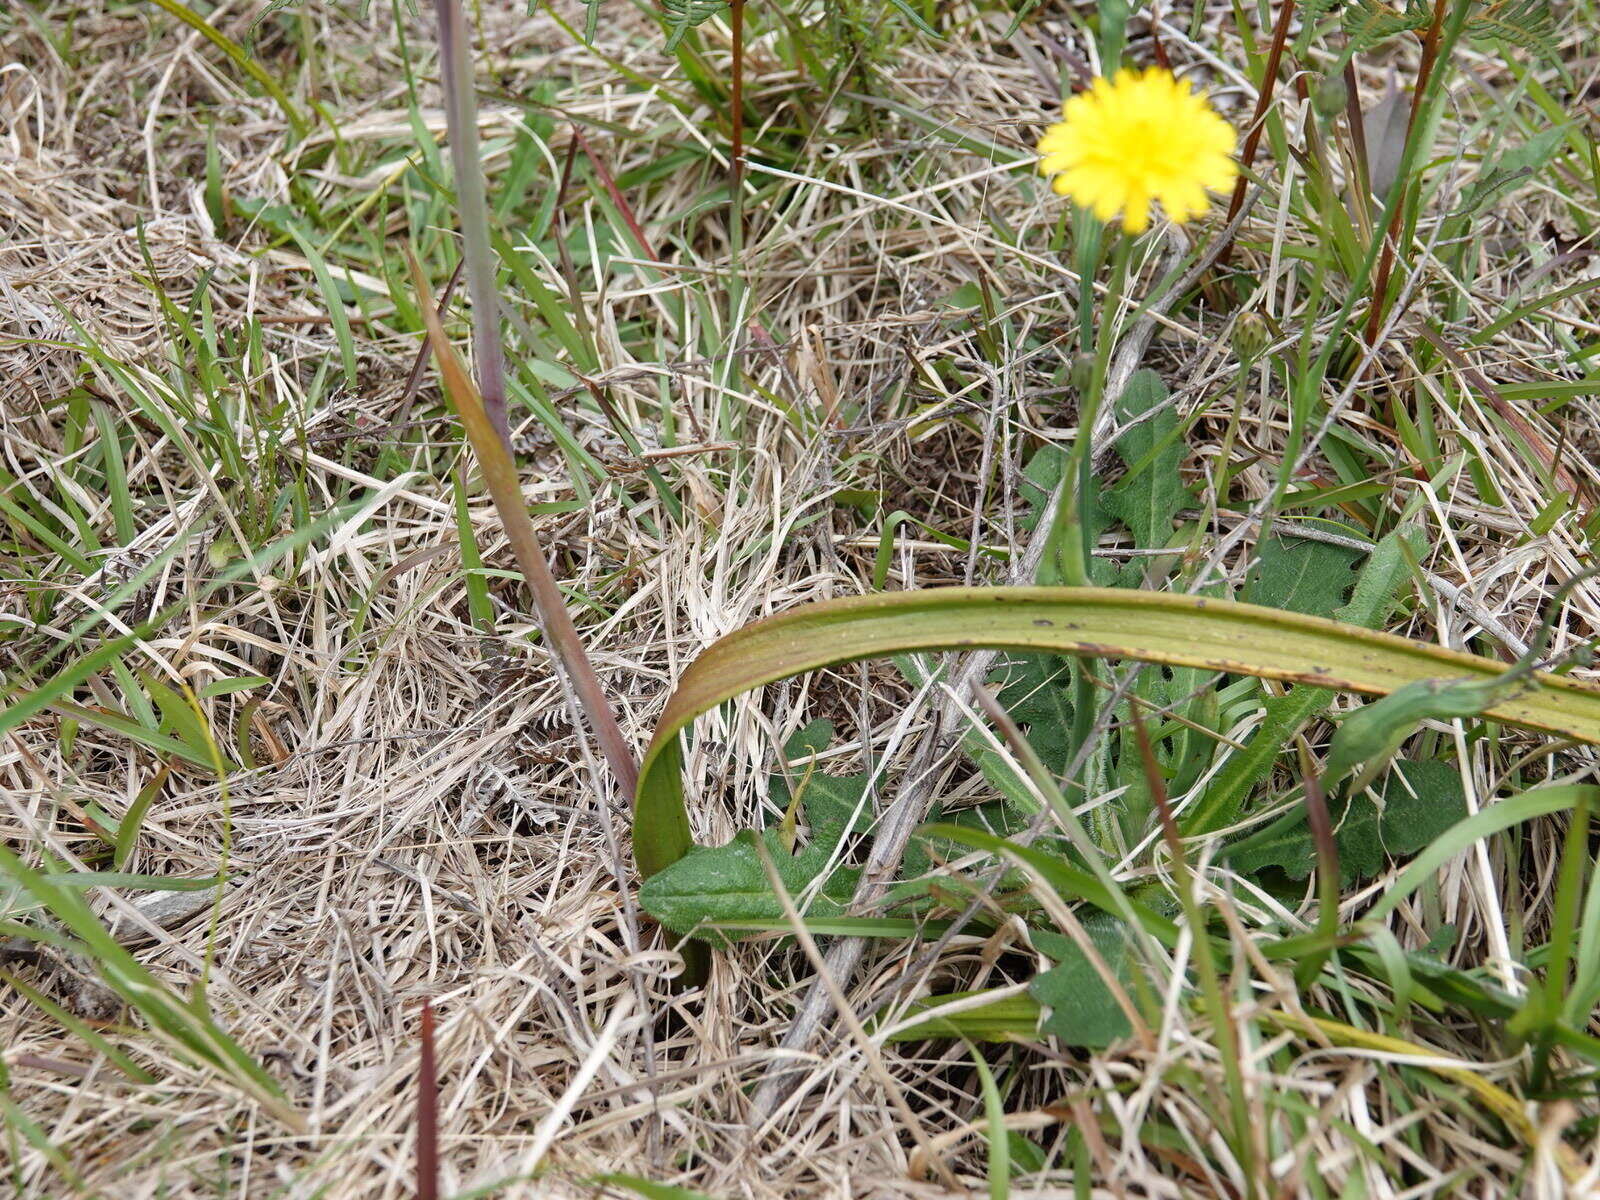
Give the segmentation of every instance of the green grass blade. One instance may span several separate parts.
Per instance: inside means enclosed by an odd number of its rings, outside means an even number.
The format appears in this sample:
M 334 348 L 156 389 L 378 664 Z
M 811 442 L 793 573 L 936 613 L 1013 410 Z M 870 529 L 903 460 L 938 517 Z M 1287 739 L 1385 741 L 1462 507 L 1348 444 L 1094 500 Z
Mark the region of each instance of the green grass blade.
M 177 757 L 208 772 L 213 772 L 214 766 L 212 758 L 204 749 L 197 749 L 179 738 L 149 728 L 134 718 L 102 708 L 92 708 L 63 700 L 57 700 L 50 706 L 58 712 L 88 725 L 92 725 L 118 734 L 143 745 L 160 754 Z
M 220 588 L 245 578 L 264 573 L 280 558 L 320 538 L 324 534 L 360 513 L 368 501 L 365 497 L 327 513 L 223 571 L 193 594 L 180 598 L 140 625 L 107 641 L 57 670 L 46 682 L 27 691 L 19 685 L 7 689 L 0 712 L 0 736 L 47 708 L 60 702 L 86 677 L 111 665 L 139 642 Z M 136 574 L 108 595 L 99 607 L 70 630 L 75 640 L 104 619 L 104 614 L 159 572 L 163 564 L 183 549 L 184 539 L 178 539 Z M 209 757 L 204 764 L 210 770 L 214 764 Z
M 85 953 L 96 963 L 104 981 L 143 1017 L 152 1031 L 193 1065 L 214 1071 L 292 1128 L 304 1128 L 304 1120 L 286 1099 L 271 1075 L 208 1017 L 186 1003 L 132 956 L 110 933 L 76 889 L 65 887 L 47 874 L 29 866 L 12 851 L 0 845 L 0 871 L 40 903 L 81 943 Z
M 324 298 L 325 305 L 339 348 L 346 386 L 354 390 L 358 383 L 357 360 L 352 332 L 342 298 L 325 259 L 299 225 L 290 225 L 289 230 L 305 256 Z
M 969 1044 L 969 1051 L 979 1078 L 984 1101 L 988 1146 L 988 1186 L 991 1200 L 1005 1200 L 1009 1197 L 1010 1163 L 1008 1130 L 1005 1121 L 1005 1105 L 994 1076 L 987 1063 L 976 1047 Z
M 90 412 L 101 440 L 100 459 L 113 516 L 117 539 L 125 547 L 132 542 L 137 531 L 133 515 L 133 508 L 124 466 L 122 444 L 112 408 L 107 404 L 95 402 L 90 404 Z
M 958 992 L 927 997 L 913 1002 L 906 1016 L 907 1023 L 890 1027 L 884 1034 L 884 1041 L 895 1043 L 954 1037 L 990 1042 L 1038 1038 L 1043 1011 L 1039 1001 L 1029 993 L 1001 997 L 976 1007 L 967 1007 L 959 1012 L 940 1015 L 938 1010 L 960 1001 L 969 1001 L 980 993 Z M 913 1019 L 920 1011 L 929 1014 L 922 1020 Z
M 0 979 L 118 1067 L 128 1077 L 138 1083 L 149 1084 L 156 1082 L 156 1077 L 111 1043 L 96 1029 L 11 973 L 0 971 Z
M 297 136 L 303 137 L 310 129 L 305 120 L 278 82 L 237 43 L 223 34 L 201 16 L 177 0 L 153 0 L 156 5 L 197 31 L 227 56 L 234 66 L 259 84 L 262 88 L 277 104 Z

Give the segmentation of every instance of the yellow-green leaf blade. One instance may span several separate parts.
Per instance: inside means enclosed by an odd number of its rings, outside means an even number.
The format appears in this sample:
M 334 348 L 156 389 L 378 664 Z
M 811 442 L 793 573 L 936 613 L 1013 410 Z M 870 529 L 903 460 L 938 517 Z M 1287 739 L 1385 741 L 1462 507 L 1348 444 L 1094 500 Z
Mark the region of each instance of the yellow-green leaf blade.
M 1204 597 L 1096 588 L 944 588 L 821 601 L 747 626 L 713 643 L 686 671 L 668 703 L 643 765 L 634 817 L 635 856 L 642 875 L 649 876 L 679 858 L 691 846 L 683 801 L 678 736 L 696 716 L 746 691 L 819 668 L 906 652 L 980 648 L 1045 651 L 1087 657 L 1121 658 L 1208 669 L 1382 696 L 1415 680 L 1498 676 L 1506 664 L 1317 617 Z M 1483 714 L 1488 719 L 1600 744 L 1600 690 L 1543 674 Z

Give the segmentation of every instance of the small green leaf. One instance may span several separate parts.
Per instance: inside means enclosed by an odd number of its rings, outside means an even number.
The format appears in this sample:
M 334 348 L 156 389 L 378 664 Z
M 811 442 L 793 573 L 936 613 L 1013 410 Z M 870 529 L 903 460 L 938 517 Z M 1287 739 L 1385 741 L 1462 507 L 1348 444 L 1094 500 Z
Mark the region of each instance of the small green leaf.
M 323 297 L 324 305 L 339 348 L 346 387 L 354 389 L 358 386 L 358 362 L 356 349 L 343 296 L 327 263 L 304 229 L 299 224 L 290 224 L 289 231 L 305 257 Z
M 756 832 L 746 830 L 725 846 L 697 849 L 647 879 L 640 888 L 640 903 L 647 913 L 676 933 L 694 933 L 719 944 L 731 939 L 726 935 L 700 931 L 704 924 L 725 921 L 781 921 L 783 909 L 769 885 L 756 848 Z M 812 884 L 827 867 L 833 847 L 816 841 L 793 857 L 784 851 L 775 830 L 761 834 L 781 880 L 805 916 L 817 917 L 842 916 L 853 895 L 860 871 L 853 867 L 836 867 L 819 892 L 813 893 Z
M 814 760 L 832 741 L 834 730 L 830 721 L 819 719 L 808 724 L 794 734 L 785 746 L 784 753 L 788 762 L 801 764 L 799 769 L 772 775 L 769 784 L 769 797 L 777 811 L 787 812 L 798 794 L 814 838 L 834 845 L 845 832 L 862 833 L 870 830 L 874 814 L 871 805 L 862 803 L 871 778 L 864 772 L 841 776 L 826 774 Z
M 1101 1050 L 1133 1032 L 1128 1017 L 1083 949 L 1071 938 L 1058 934 L 1035 932 L 1033 941 L 1058 965 L 1036 977 L 1028 990 L 1049 1011 L 1043 1029 L 1069 1045 Z M 1134 966 L 1130 958 L 1131 947 L 1121 922 L 1105 914 L 1091 913 L 1082 917 L 1082 924 L 1095 948 L 1126 991 L 1131 991 Z
M 1562 61 L 1562 52 L 1555 15 L 1555 7 L 1550 0 L 1491 0 L 1468 20 L 1465 32 L 1470 39 L 1508 42 L 1557 64 Z
M 1025 508 L 1018 518 L 1018 526 L 1030 533 L 1036 529 L 1052 497 L 1059 486 L 1067 458 L 1066 452 L 1054 445 L 1047 444 L 1036 452 L 1023 468 L 1020 489 Z
M 1558 125 L 1540 132 L 1492 161 L 1485 160 L 1457 215 L 1470 216 L 1489 206 L 1507 192 L 1534 178 L 1548 163 L 1570 131 L 1570 126 Z
M 140 671 L 139 676 L 140 682 L 159 710 L 163 732 L 170 732 L 190 750 L 190 760 L 228 773 L 236 769 L 236 765 L 229 762 L 221 755 L 200 710 L 196 707 L 188 696 L 182 695 L 159 680 L 152 673 Z
M 1123 421 L 1138 420 L 1116 441 L 1115 451 L 1129 468 L 1129 474 L 1105 496 L 1106 509 L 1130 530 L 1138 548 L 1162 549 L 1170 543 L 1176 516 L 1190 498 L 1179 474 L 1184 455 L 1177 415 L 1169 405 L 1167 391 L 1157 373 L 1143 369 L 1132 376 L 1118 403 L 1118 418 Z
M 1388 858 L 1411 855 L 1450 829 L 1466 815 L 1466 802 L 1459 775 L 1451 765 L 1434 761 L 1396 763 L 1396 769 L 1385 780 L 1377 803 L 1364 791 L 1333 816 L 1343 881 L 1348 883 L 1380 874 Z M 1308 877 L 1316 865 L 1315 846 L 1301 807 L 1287 816 L 1222 851 L 1231 868 L 1245 875 L 1274 867 L 1295 880 Z
M 728 6 L 726 0 L 660 0 L 669 36 L 665 48 L 669 52 L 675 51 L 686 34 L 692 29 L 723 12 Z
M 265 676 L 251 675 L 245 677 L 217 679 L 203 686 L 198 694 L 201 699 L 218 697 L 269 685 L 272 681 Z
M 1401 33 L 1426 29 L 1430 21 L 1430 7 L 1415 0 L 1406 0 L 1403 9 L 1394 8 L 1380 0 L 1355 0 L 1345 7 L 1343 18 L 1344 30 L 1352 52 L 1357 53 L 1363 52 Z
M 66 701 L 57 701 L 49 707 L 62 714 L 76 719 L 83 723 L 105 729 L 129 738 L 160 754 L 175 756 L 207 771 L 214 771 L 217 762 L 205 747 L 197 750 L 178 738 L 148 728 L 136 720 L 124 714 L 101 708 L 89 708 Z M 224 761 L 224 767 L 231 770 L 228 764 Z
M 1431 873 L 1478 841 L 1522 822 L 1574 807 L 1581 802 L 1593 802 L 1597 797 L 1593 785 L 1555 785 L 1536 789 L 1502 799 L 1454 825 L 1448 832 L 1429 838 L 1425 850 L 1406 868 L 1367 914 L 1369 919 L 1379 920 L 1405 900 Z

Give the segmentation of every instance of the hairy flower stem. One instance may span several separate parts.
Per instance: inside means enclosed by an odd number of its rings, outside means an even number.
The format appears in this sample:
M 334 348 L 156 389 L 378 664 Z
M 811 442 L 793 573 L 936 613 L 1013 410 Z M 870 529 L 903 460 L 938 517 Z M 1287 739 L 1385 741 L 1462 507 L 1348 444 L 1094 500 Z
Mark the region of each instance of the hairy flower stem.
M 1111 354 L 1115 346 L 1117 320 L 1135 238 L 1124 233 L 1118 236 L 1113 249 L 1111 277 L 1101 305 L 1094 359 L 1087 388 L 1080 401 L 1078 431 L 1063 470 L 1051 536 L 1058 581 L 1069 586 L 1092 586 L 1089 570 L 1096 536 L 1091 522 L 1086 518 L 1094 484 L 1094 433 L 1105 394 Z M 1073 666 L 1075 742 L 1082 744 L 1089 734 L 1088 725 L 1095 710 L 1094 684 L 1089 663 L 1080 663 Z M 1085 778 L 1092 778 L 1096 765 L 1092 762 L 1085 767 Z M 1086 297 L 1093 298 L 1092 281 L 1084 280 Z
M 1090 586 L 1088 567 L 1093 548 L 1093 533 L 1084 518 L 1093 482 L 1093 434 L 1104 396 L 1112 349 L 1116 346 L 1116 318 L 1126 283 L 1134 238 L 1120 235 L 1114 249 L 1110 282 L 1100 305 L 1101 316 L 1090 378 L 1080 401 L 1076 433 L 1060 483 L 1062 500 L 1056 512 L 1052 538 L 1060 582 L 1070 586 Z

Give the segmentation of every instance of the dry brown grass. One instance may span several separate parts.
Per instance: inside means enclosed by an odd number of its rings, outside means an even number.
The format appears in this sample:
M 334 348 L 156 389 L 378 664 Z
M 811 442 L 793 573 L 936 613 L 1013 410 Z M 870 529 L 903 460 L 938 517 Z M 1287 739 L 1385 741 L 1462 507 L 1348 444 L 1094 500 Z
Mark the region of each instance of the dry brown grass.
M 864 1047 L 833 1026 L 798 1059 L 804 1075 L 775 1116 L 751 1128 L 749 1101 L 814 974 L 805 956 L 770 941 L 721 955 L 703 994 L 674 995 L 675 957 L 635 911 L 623 806 L 600 790 L 515 586 L 495 580 L 496 636 L 485 640 L 468 619 L 448 477 L 372 475 L 417 345 L 380 303 L 357 329 L 362 385 L 302 410 L 315 370 L 339 356 L 303 257 L 244 224 L 220 238 L 204 207 L 205 128 L 212 120 L 232 197 L 277 203 L 326 130 L 291 150 L 283 121 L 201 38 L 145 5 L 41 3 L 0 18 L 0 462 L 29 494 L 49 498 L 71 475 L 62 400 L 79 382 L 125 404 L 79 350 L 64 311 L 158 391 L 174 353 L 138 238 L 171 300 L 184 306 L 203 274 L 219 325 L 266 321 L 267 391 L 301 412 L 282 462 L 321 500 L 372 486 L 380 500 L 285 574 L 168 624 L 147 640 L 147 657 L 196 687 L 222 675 L 266 674 L 254 745 L 263 765 L 216 782 L 180 766 L 151 811 L 128 869 L 156 875 L 210 875 L 228 842 L 233 886 L 220 906 L 129 937 L 141 960 L 176 989 L 190 988 L 213 951 L 207 995 L 218 1022 L 269 1069 L 308 1124 L 302 1135 L 117 1021 L 102 1029 L 159 1077 L 138 1087 L 16 993 L 0 994 L 0 1035 L 13 1096 L 97 1195 L 398 1197 L 411 1194 L 418 1014 L 426 997 L 437 1015 L 445 1192 L 542 1169 L 503 1195 L 593 1195 L 590 1176 L 626 1170 L 719 1196 L 931 1196 L 984 1187 L 983 1101 L 966 1048 L 948 1043 Z M 1059 210 L 1026 199 L 1004 170 L 883 109 L 875 139 L 830 139 L 823 95 L 755 45 L 749 92 L 770 121 L 810 127 L 804 183 L 783 223 L 754 216 L 747 259 L 763 328 L 793 352 L 748 355 L 749 380 L 729 390 L 702 358 L 696 309 L 651 363 L 618 331 L 690 293 L 727 252 L 713 219 L 685 239 L 685 209 L 705 183 L 693 170 L 629 190 L 642 224 L 683 268 L 572 298 L 589 315 L 614 400 L 643 432 L 661 382 L 704 451 L 657 461 L 699 517 L 672 524 L 650 500 L 540 519 L 562 581 L 605 611 L 575 606 L 600 673 L 641 744 L 671 682 L 700 648 L 759 615 L 867 587 L 878 530 L 827 504 L 838 488 L 874 489 L 945 529 L 1015 549 L 1024 451 L 1071 432 L 1055 344 L 994 363 L 941 302 L 964 281 L 987 280 L 1020 330 L 1066 331 L 1066 260 L 1002 244 L 997 226 L 1034 246 Z M 1264 1128 L 1298 1100 L 1301 1140 L 1277 1171 L 1285 1192 L 1402 1195 L 1375 1157 L 1414 1181 L 1408 1195 L 1581 1195 L 1600 1175 L 1587 1132 L 1562 1134 L 1594 1101 L 1527 1102 L 1531 1146 L 1449 1094 L 1392 1087 L 1392 1057 L 1285 1029 L 1248 1069 Z M 1600 490 L 1589 397 L 1515 437 L 1468 373 L 1434 364 L 1425 374 L 1462 397 L 1445 444 L 1475 446 L 1501 494 L 1491 502 L 1462 470 L 1436 493 L 1401 471 L 1379 503 L 1415 511 L 1430 533 L 1426 569 L 1448 589 L 1406 631 L 1457 646 L 1484 632 L 1516 651 L 1554 585 L 1587 561 L 1583 522 Z M 1097 1197 L 1232 1195 L 1215 1120 L 1219 1066 L 1205 1021 L 1174 997 L 1154 1041 L 1084 1058 L 1035 1043 L 1014 1048 L 1011 1123 L 1047 1145 L 1083 1129 Z M 638 12 L 607 13 L 595 53 L 516 0 L 485 0 L 485 127 L 514 129 L 513 97 L 551 78 L 619 178 L 675 142 L 720 152 L 708 109 L 697 124 L 605 63 L 685 87 Z M 887 671 L 847 668 L 744 700 L 705 722 L 690 761 L 696 836 L 714 844 L 761 820 L 767 773 L 785 734 L 820 713 L 892 765 L 905 761 L 932 704 Z M 950 43 L 901 46 L 872 80 L 880 95 L 1014 150 L 1027 147 L 1056 85 L 1051 45 L 1083 58 L 1082 35 L 1050 7 L 1007 38 L 1008 14 L 967 9 Z M 49 714 L 0 743 L 0 837 L 81 854 L 95 846 L 78 813 L 124 811 L 157 762 L 125 739 L 84 726 L 69 754 Z M 373 188 L 411 134 L 389 10 L 307 2 L 301 9 L 322 55 L 312 88 L 365 172 L 352 179 L 329 159 L 302 181 L 323 201 Z M 208 573 L 207 541 L 227 534 L 233 494 L 132 413 L 119 410 L 139 453 L 140 536 L 71 584 L 93 601 L 199 518 L 206 528 L 122 619 L 157 610 Z M 1594 276 L 1592 247 L 1564 242 L 1573 204 L 1595 218 L 1594 196 L 1541 183 L 1499 201 L 1477 253 L 1461 327 L 1483 328 L 1535 271 L 1549 290 Z M 1461 962 L 1508 960 L 1507 924 L 1546 921 L 1560 827 L 1530 827 L 1526 877 L 1485 853 L 1444 871 L 1433 902 L 1459 929 Z M 1217 401 L 1192 434 L 1194 476 L 1209 478 L 1232 401 L 1227 315 L 1202 307 L 1162 320 L 1146 359 L 1167 377 L 1181 412 Z M 1595 292 L 1580 293 L 1468 353 L 1477 372 L 1499 384 L 1551 378 L 1566 353 L 1551 331 L 1600 332 Z M 1218 869 L 1209 899 L 1230 919 L 1255 1013 L 1298 1012 L 1305 999 L 1277 966 L 1252 960 L 1239 911 L 1274 902 Z M 953 944 L 930 980 L 968 988 L 1026 981 L 1021 926 Z M 1284 433 L 1279 382 L 1264 373 L 1244 398 L 1241 492 L 1264 496 Z M 1285 292 L 1278 251 L 1292 239 L 1275 199 L 1292 164 L 1278 163 L 1252 221 L 1261 308 L 1288 321 L 1305 297 Z M 1379 444 L 1393 443 L 1376 398 L 1416 375 L 1419 342 L 1400 330 L 1339 419 Z M 1218 9 L 1197 46 L 1168 14 L 1166 53 L 1207 67 L 1232 114 L 1254 99 Z M 1511 85 L 1498 59 L 1472 51 L 1441 146 L 1474 150 L 1474 116 Z M 993 577 L 985 562 L 913 537 L 897 549 L 890 587 Z M 1483 1031 L 1463 1019 L 1425 1046 L 1516 1094 L 1522 1064 L 1493 1060 Z M 859 1013 L 904 992 L 913 948 L 878 948 L 848 988 Z M 533 423 L 522 428 L 530 501 L 570 500 L 566 463 Z M 1457 729 L 1462 776 L 1476 797 L 1531 739 L 1467 748 Z M 1546 497 L 1539 456 L 1559 452 L 1579 510 L 1532 534 Z M 71 1194 L 45 1156 L 25 1144 L 3 1171 L 33 1197 Z M 636 465 L 596 414 L 565 410 L 578 441 L 610 467 Z M 866 405 L 857 427 L 804 433 L 780 404 L 830 411 L 840 396 Z M 1600 631 L 1600 583 L 1573 594 L 1556 650 Z M 471 525 L 491 566 L 511 563 L 492 510 L 475 499 Z M 1569 32 L 1570 70 L 1593 86 L 1593 26 Z M 33 581 L 7 568 L 4 613 L 24 627 Z M 454 437 L 429 384 L 414 412 L 440 444 Z M 256 13 L 227 0 L 211 19 L 242 40 Z M 76 1004 L 67 967 L 17 966 Z M 279 70 L 300 50 L 272 26 L 259 52 Z M 1549 756 L 1551 779 L 1587 779 L 1586 754 Z M 103 538 L 112 526 L 105 496 L 75 496 Z M 1073 1196 L 1070 1161 L 1028 1194 Z M 900 1120 L 875 1058 L 919 1120 L 915 1138 Z M 983 456 L 1003 462 L 1000 494 L 978 494 Z M 1406 269 L 1434 283 L 1446 270 L 1438 248 Z M 206 702 L 220 730 L 241 712 L 233 696 Z M 46 42 L 74 10 L 70 61 Z M 591 195 L 571 205 L 574 227 L 602 218 Z M 1158 1148 L 1140 1137 L 1156 1117 L 1176 1138 Z M 412 53 L 428 56 L 428 23 L 410 21 Z M 976 785 L 941 760 L 957 800 Z M 1298 1045 L 1286 1073 L 1265 1055 Z M 108 920 L 130 906 L 96 892 Z

